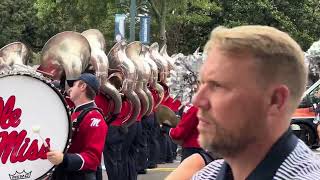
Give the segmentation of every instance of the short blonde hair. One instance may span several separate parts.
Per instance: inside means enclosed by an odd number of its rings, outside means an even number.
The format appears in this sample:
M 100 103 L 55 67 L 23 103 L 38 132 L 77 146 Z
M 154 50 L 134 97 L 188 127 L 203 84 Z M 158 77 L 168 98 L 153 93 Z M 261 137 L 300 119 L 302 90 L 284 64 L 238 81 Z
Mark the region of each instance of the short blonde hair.
M 205 47 L 204 51 L 205 55 L 215 44 L 219 46 L 219 49 L 229 54 L 240 54 L 246 52 L 250 53 L 256 59 L 258 76 L 259 80 L 266 86 L 270 83 L 277 82 L 285 84 L 288 88 L 290 92 L 291 107 L 292 112 L 297 107 L 301 100 L 301 97 L 305 89 L 307 81 L 307 69 L 304 62 L 304 54 L 297 42 L 290 37 L 287 33 L 280 31 L 273 27 L 254 25 L 249 25 L 247 26 L 241 26 L 232 28 L 218 27 L 211 32 L 210 38 Z

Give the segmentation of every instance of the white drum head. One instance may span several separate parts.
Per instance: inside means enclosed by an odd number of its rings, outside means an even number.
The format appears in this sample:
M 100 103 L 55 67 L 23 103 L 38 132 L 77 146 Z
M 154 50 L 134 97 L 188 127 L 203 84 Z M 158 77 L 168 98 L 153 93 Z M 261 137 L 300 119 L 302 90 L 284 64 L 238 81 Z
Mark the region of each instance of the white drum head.
M 45 176 L 51 171 L 54 166 L 46 159 L 46 153 L 48 149 L 42 139 L 48 141 L 51 149 L 65 152 L 70 138 L 71 130 L 71 122 L 65 102 L 60 94 L 49 84 L 43 81 L 38 78 L 27 75 L 9 75 L 0 78 L 0 168 L 0 180 L 25 179 L 39 179 Z

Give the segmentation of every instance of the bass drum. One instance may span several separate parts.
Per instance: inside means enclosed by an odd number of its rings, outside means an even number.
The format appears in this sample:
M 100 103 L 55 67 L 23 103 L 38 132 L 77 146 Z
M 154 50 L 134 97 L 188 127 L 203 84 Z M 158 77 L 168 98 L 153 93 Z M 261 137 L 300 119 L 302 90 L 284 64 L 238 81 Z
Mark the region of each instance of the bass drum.
M 27 179 L 42 179 L 49 176 L 54 168 L 54 165 L 47 160 L 46 154 L 50 149 L 65 152 L 68 147 L 71 135 L 71 124 L 69 112 L 65 101 L 61 94 L 53 85 L 51 81 L 36 73 L 30 73 L 24 72 L 20 74 L 16 72 L 14 73 L 0 74 L 0 166 L 0 180 Z

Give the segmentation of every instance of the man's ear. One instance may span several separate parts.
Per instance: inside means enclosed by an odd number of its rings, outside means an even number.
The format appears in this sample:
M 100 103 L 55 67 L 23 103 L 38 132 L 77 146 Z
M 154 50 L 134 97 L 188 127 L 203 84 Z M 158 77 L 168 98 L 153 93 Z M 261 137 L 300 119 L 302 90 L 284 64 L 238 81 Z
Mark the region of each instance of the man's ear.
M 82 91 L 86 91 L 85 90 L 87 86 L 87 84 L 86 83 L 82 83 L 80 86 L 80 88 Z
M 273 89 L 270 101 L 270 105 L 273 112 L 276 112 L 283 111 L 285 107 L 285 104 L 287 104 L 289 100 L 289 96 L 290 92 L 287 86 L 283 85 L 279 85 Z

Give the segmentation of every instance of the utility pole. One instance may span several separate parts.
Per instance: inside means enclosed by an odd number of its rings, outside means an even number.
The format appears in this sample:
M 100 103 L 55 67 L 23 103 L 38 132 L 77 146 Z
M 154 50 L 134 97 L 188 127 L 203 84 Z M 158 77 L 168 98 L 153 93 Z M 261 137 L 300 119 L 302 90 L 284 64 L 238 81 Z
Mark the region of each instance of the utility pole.
M 136 41 L 135 40 L 135 19 L 137 11 L 136 10 L 137 6 L 136 5 L 136 0 L 131 0 L 130 7 L 130 40 L 129 38 L 130 42 Z

